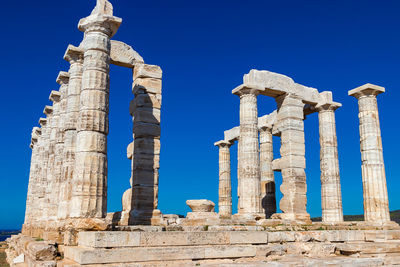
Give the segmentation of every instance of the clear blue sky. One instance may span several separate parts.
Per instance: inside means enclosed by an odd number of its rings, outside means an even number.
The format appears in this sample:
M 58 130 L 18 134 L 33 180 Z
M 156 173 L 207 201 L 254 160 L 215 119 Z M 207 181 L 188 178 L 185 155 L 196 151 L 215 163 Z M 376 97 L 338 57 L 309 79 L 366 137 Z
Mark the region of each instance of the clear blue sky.
M 223 138 L 223 131 L 237 125 L 239 121 L 239 98 L 231 94 L 231 90 L 242 82 L 242 76 L 252 68 L 269 70 L 290 76 L 298 83 L 334 92 L 334 100 L 344 104 L 336 113 L 344 214 L 361 214 L 363 210 L 359 142 L 357 101 L 347 95 L 347 91 L 368 82 L 386 87 L 387 92 L 378 97 L 390 204 L 391 210 L 400 209 L 400 199 L 398 195 L 400 170 L 398 162 L 399 139 L 397 133 L 400 129 L 398 110 L 400 95 L 400 38 L 399 1 L 251 1 L 228 0 L 214 1 L 113 0 L 115 15 L 123 18 L 123 23 L 114 39 L 123 41 L 133 46 L 143 57 L 146 63 L 160 65 L 163 69 L 162 145 L 160 179 L 159 206 L 163 212 L 185 214 L 188 210 L 185 204 L 186 199 L 206 198 L 218 202 L 218 152 L 213 143 Z M 55 81 L 59 70 L 68 70 L 68 64 L 62 58 L 68 44 L 79 45 L 83 34 L 77 30 L 78 20 L 90 14 L 96 0 L 44 1 L 6 1 L 2 2 L 0 57 L 1 105 L 2 122 L 0 144 L 0 228 L 19 228 L 23 221 L 31 152 L 29 147 L 31 127 L 36 126 L 44 106 L 49 104 L 48 97 L 50 91 L 59 88 Z M 132 96 L 131 88 L 132 76 L 129 70 L 113 66 L 111 70 L 109 155 L 109 211 L 120 210 L 122 193 L 129 187 L 130 163 L 126 156 L 126 146 L 131 141 L 132 124 L 128 109 Z M 318 125 L 317 113 L 305 120 L 308 194 L 308 210 L 313 217 L 321 215 Z M 262 96 L 259 100 L 259 114 L 263 115 L 275 109 L 275 101 Z M 234 192 L 236 196 L 236 145 L 232 150 L 232 175 Z M 281 178 L 277 176 L 277 185 L 281 184 Z

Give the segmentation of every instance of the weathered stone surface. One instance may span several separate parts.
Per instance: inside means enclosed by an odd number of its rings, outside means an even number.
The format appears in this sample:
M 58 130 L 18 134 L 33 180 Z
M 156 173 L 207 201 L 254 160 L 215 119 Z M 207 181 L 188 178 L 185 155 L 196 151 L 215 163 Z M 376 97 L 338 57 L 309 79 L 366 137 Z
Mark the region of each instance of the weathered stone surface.
M 383 152 L 380 126 L 377 102 L 376 96 L 381 93 L 385 92 L 385 88 L 370 84 L 366 84 L 362 86 L 349 91 L 349 95 L 356 97 L 358 99 L 360 127 L 360 144 L 362 159 L 362 174 L 364 198 L 364 216 L 366 221 L 384 223 L 390 221 L 388 198 L 385 170 L 383 158 Z
M 142 57 L 130 46 L 122 42 L 114 40 L 111 40 L 110 63 L 119 66 L 130 68 L 134 68 L 136 64 L 140 64 L 144 62 Z

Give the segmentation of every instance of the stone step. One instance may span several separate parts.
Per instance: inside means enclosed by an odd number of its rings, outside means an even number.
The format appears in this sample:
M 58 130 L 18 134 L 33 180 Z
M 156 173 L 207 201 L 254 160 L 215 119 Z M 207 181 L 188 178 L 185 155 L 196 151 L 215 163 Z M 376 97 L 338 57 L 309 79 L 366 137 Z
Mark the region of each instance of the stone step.
M 112 249 L 98 248 L 95 249 L 91 248 L 76 246 L 78 247 L 66 247 L 64 251 L 64 257 L 77 263 L 82 265 L 91 264 L 125 263 L 153 261 L 164 261 L 187 260 L 196 260 L 228 258 L 238 258 L 255 257 L 257 252 L 256 246 L 248 245 L 227 245 L 222 246 L 185 246 L 163 247 L 151 247 L 145 248 L 141 247 L 123 248 Z
M 308 242 L 312 241 L 323 242 L 346 242 L 381 241 L 400 240 L 400 230 L 368 230 L 364 231 L 354 230 L 332 230 L 330 231 L 279 231 L 275 232 L 259 231 L 202 231 L 194 232 L 172 231 L 163 232 L 127 231 L 110 231 L 88 232 L 80 232 L 78 236 L 78 244 L 83 247 L 102 248 L 143 247 L 178 246 L 214 245 L 262 244 L 286 242 Z
M 336 244 L 336 249 L 340 251 L 340 254 L 344 255 L 365 254 L 383 254 L 400 253 L 400 240 L 395 240 L 393 241 L 389 241 L 367 242 L 347 242 L 349 243 Z

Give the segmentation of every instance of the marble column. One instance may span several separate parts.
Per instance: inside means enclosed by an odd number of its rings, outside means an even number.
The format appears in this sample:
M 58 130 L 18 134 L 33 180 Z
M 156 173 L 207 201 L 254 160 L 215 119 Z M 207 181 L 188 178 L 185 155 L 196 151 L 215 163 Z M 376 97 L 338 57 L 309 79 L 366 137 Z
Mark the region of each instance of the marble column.
M 82 79 L 82 86 L 80 94 L 80 105 L 77 126 L 77 130 L 75 160 L 75 166 L 73 176 L 73 181 L 74 187 L 72 193 L 70 217 L 79 218 L 105 218 L 107 210 L 107 145 L 108 123 L 109 101 L 109 79 L 110 47 L 111 49 L 110 39 L 116 32 L 121 23 L 121 19 L 113 16 L 112 5 L 107 1 L 102 1 L 98 0 L 96 6 L 91 15 L 80 20 L 79 25 L 79 29 L 84 32 L 84 39 L 82 45 L 84 52 L 84 57 Z
M 349 91 L 349 95 L 358 99 L 359 113 L 360 144 L 361 148 L 362 166 L 362 174 L 364 197 L 364 213 L 365 221 L 379 223 L 389 222 L 390 220 L 387 188 L 382 144 L 378 109 L 376 96 L 381 93 L 385 92 L 385 88 L 370 84 L 366 84 L 362 86 Z
M 316 106 L 318 113 L 319 120 L 320 152 L 321 184 L 321 197 L 322 219 L 323 222 L 343 222 L 342 200 L 341 193 L 340 175 L 338 155 L 335 116 L 335 110 L 341 106 L 341 104 L 332 101 L 332 92 L 322 92 L 321 95 L 325 100 Z
M 259 150 L 258 127 L 257 94 L 258 96 L 260 89 L 248 87 L 244 85 L 242 85 L 232 91 L 232 93 L 240 97 L 240 131 L 239 144 L 238 167 L 238 188 L 239 194 L 238 214 L 241 215 L 258 216 L 262 214 L 262 211 L 260 195 L 261 191 L 260 184 L 260 165 Z
M 38 184 L 37 177 L 37 172 L 39 157 L 39 151 L 38 140 L 41 133 L 41 129 L 35 126 L 32 131 L 31 140 L 31 144 L 30 146 L 32 150 L 30 170 L 28 187 L 25 216 L 24 225 L 24 229 L 26 229 L 25 227 L 32 222 L 33 216 L 33 211 L 35 208 L 35 196 L 37 189 Z
M 66 107 L 65 106 L 64 139 L 62 175 L 62 180 L 60 188 L 60 202 L 58 212 L 58 218 L 63 219 L 68 218 L 69 214 L 72 188 L 74 185 L 72 181 L 75 161 L 75 157 L 77 128 L 77 122 L 79 114 L 79 110 L 80 104 L 79 104 L 82 80 L 83 64 L 83 49 L 70 45 L 69 45 L 65 54 L 64 59 L 70 63 L 69 76 L 69 81 L 67 91 L 65 95 Z
M 37 196 L 38 198 L 37 202 L 38 204 L 36 211 L 36 215 L 35 217 L 37 221 L 41 221 L 48 218 L 45 217 L 47 212 L 46 201 L 46 190 L 48 182 L 47 177 L 47 170 L 49 155 L 49 143 L 51 128 L 49 127 L 49 123 L 51 119 L 51 113 L 47 113 L 45 118 L 38 119 L 42 129 L 42 133 L 40 143 L 40 150 L 39 155 L 40 159 L 39 182 L 39 187 Z
M 58 200 L 58 195 L 57 172 L 55 162 L 56 164 L 56 155 L 57 157 L 56 145 L 59 132 L 59 124 L 61 104 L 60 105 L 61 97 L 61 93 L 58 91 L 52 91 L 49 98 L 53 103 L 52 110 L 52 114 L 51 118 L 49 122 L 50 131 L 49 148 L 49 155 L 47 167 L 47 179 L 46 196 L 45 196 L 47 208 L 46 209 L 46 214 L 47 220 L 55 220 L 58 207 L 57 208 Z M 50 107 L 45 107 L 45 113 L 49 111 L 46 110 Z
M 231 169 L 230 152 L 230 148 L 233 143 L 226 141 L 219 141 L 213 145 L 218 146 L 219 150 L 219 200 L 218 205 L 219 213 L 220 217 L 230 217 L 232 214 L 232 199 L 231 176 Z
M 276 213 L 276 206 L 275 185 L 274 172 L 272 168 L 273 154 L 273 142 L 272 129 L 267 127 L 262 127 L 259 129 L 260 139 L 260 162 L 261 184 L 261 199 L 262 207 L 264 211 L 266 218 L 270 218 L 272 214 Z
M 307 189 L 305 167 L 306 167 L 305 158 L 304 115 L 303 109 L 304 105 L 301 98 L 295 95 L 285 94 L 276 98 L 278 106 L 278 111 L 277 116 L 278 126 L 281 136 L 281 146 L 280 153 L 282 158 L 275 160 L 273 164 L 280 167 L 273 167 L 280 170 L 282 174 L 282 183 L 280 188 L 283 195 L 279 206 L 284 214 L 278 214 L 278 218 L 291 221 L 303 222 L 310 223 L 310 217 L 306 210 L 307 199 L 306 195 Z

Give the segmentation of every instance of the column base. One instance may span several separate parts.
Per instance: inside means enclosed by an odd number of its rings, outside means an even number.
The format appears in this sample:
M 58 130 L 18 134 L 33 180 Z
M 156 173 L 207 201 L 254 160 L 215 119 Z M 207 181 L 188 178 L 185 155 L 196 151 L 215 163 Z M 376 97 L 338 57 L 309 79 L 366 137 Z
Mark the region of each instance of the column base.
M 129 219 L 129 225 L 162 225 L 163 223 L 163 216 L 160 210 L 156 209 L 154 210 L 146 211 L 142 211 L 134 210 L 130 212 Z

